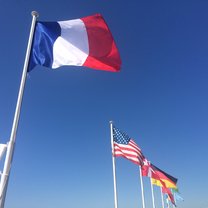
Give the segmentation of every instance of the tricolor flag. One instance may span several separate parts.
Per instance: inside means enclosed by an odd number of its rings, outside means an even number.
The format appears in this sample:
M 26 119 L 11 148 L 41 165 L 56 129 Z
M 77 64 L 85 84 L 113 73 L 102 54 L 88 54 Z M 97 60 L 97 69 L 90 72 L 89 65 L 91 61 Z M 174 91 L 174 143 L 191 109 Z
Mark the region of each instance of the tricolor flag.
M 143 162 L 142 171 L 142 176 L 147 176 L 151 178 L 151 180 L 154 179 L 158 181 L 159 184 L 160 182 L 163 192 L 164 193 L 168 194 L 168 196 L 171 202 L 175 205 L 175 201 L 173 195 L 170 190 L 166 185 L 166 180 L 167 178 L 161 173 L 165 173 L 166 172 L 162 171 L 158 168 L 152 164 L 145 158 Z M 177 178 L 175 183 L 176 185 L 177 180 Z M 171 176 L 171 177 L 175 179 L 175 178 Z
M 176 184 L 173 183 L 168 180 L 161 179 L 166 185 L 166 187 L 171 188 L 177 188 Z M 154 185 L 158 186 L 162 186 L 161 182 L 159 180 L 152 178 L 151 179 L 151 183 Z
M 153 185 L 162 186 L 161 181 L 162 180 L 165 184 L 167 188 L 172 188 L 176 189 L 177 187 L 176 182 L 177 184 L 177 178 L 174 177 L 163 171 L 154 165 L 152 164 L 148 161 L 144 161 L 144 165 L 142 167 L 142 174 L 143 176 L 147 176 L 151 177 L 151 181 Z M 158 181 L 158 176 L 161 179 L 159 180 Z
M 114 156 L 117 157 L 123 157 L 129 160 L 138 165 L 142 165 L 143 163 L 144 157 L 138 145 L 126 134 L 117 129 L 118 128 L 113 127 L 113 138 L 114 152 Z
M 156 173 L 158 177 L 159 176 L 162 181 L 166 184 L 166 187 L 171 188 L 175 188 L 176 190 L 177 186 L 176 184 L 178 179 L 174 177 L 163 171 L 157 167 L 152 164 L 151 165 L 151 166 L 154 171 L 152 175 L 152 182 L 153 184 L 158 186 L 162 186 L 162 184 L 154 177 Z
M 40 65 L 54 69 L 66 65 L 83 66 L 95 69 L 104 70 L 115 72 L 120 71 L 121 61 L 120 56 L 114 40 L 110 31 L 102 16 L 99 14 L 95 15 L 73 20 L 54 22 L 36 22 L 36 26 L 35 31 L 28 70 L 31 71 L 36 65 Z

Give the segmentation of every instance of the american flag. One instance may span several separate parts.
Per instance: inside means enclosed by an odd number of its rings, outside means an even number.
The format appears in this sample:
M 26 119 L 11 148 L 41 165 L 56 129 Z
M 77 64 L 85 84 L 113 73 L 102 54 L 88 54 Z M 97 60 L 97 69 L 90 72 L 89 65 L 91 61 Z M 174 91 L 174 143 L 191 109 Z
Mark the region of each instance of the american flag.
M 129 160 L 138 165 L 142 165 L 144 157 L 138 145 L 126 134 L 117 129 L 118 128 L 113 127 L 113 136 L 114 152 L 114 156 L 117 157 L 123 157 Z

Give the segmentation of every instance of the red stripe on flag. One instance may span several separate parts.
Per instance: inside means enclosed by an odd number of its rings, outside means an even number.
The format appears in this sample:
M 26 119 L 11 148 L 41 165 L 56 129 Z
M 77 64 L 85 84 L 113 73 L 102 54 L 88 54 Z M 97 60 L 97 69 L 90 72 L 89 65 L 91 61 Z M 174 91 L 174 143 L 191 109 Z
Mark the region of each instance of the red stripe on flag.
M 125 158 L 129 160 L 137 165 L 141 165 L 139 160 L 137 159 L 139 158 L 136 158 L 137 160 L 132 159 L 132 157 L 127 157 L 126 155 L 122 154 L 117 154 L 113 156 L 121 157 Z
M 138 152 L 141 152 L 141 150 L 133 140 L 130 140 L 129 145 L 136 149 L 137 149 Z
M 115 142 L 114 143 L 114 156 L 117 157 L 123 157 L 130 160 L 135 163 L 135 164 L 140 165 L 144 162 L 142 162 L 143 160 L 143 156 L 141 152 L 137 150 L 139 149 L 131 146 L 133 145 L 121 145 Z
M 111 71 L 115 72 L 120 70 L 121 61 L 119 53 L 111 33 L 108 27 L 103 18 L 99 13 L 95 15 L 82 18 L 81 19 L 84 23 L 87 31 L 89 44 L 89 53 L 88 57 L 83 65 L 84 66 L 97 69 Z
M 114 154 L 114 156 L 119 156 L 123 155 L 129 158 L 130 157 L 133 159 L 138 159 L 138 157 L 134 155 L 126 153 L 122 153 L 124 152 L 118 150 L 118 152 L 117 150 Z
M 126 147 L 122 147 L 119 145 L 115 143 L 114 142 L 114 146 L 119 148 L 120 149 L 128 151 L 135 152 L 136 154 L 140 154 L 141 153 L 136 150 L 130 147 L 129 146 L 131 145 L 126 145 Z

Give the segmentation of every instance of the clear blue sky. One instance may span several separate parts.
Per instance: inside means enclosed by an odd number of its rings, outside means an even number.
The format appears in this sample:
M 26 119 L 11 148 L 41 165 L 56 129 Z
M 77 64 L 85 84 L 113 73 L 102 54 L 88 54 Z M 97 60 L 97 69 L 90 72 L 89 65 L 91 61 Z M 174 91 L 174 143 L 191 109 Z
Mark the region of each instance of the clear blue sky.
M 185 201 L 179 204 L 178 208 L 207 208 L 208 204 L 207 194 L 208 157 L 207 153 L 208 139 L 208 32 L 208 2 L 204 0 L 148 1 L 132 0 L 134 1 L 56 0 L 48 1 L 32 0 L 6 1 L 0 0 L 0 17 L 1 21 L 0 50 L 1 63 L 0 74 L 0 136 L 1 142 L 7 142 L 10 134 L 24 60 L 31 21 L 31 10 L 39 11 L 41 21 L 52 21 L 74 19 L 101 12 L 110 28 L 119 49 L 123 63 L 120 74 L 75 67 L 63 67 L 57 70 L 52 70 L 41 67 L 34 69 L 28 76 L 24 96 L 15 149 L 5 207 L 20 208 L 113 208 L 114 203 L 109 121 L 113 120 L 116 126 L 132 137 L 142 149 L 147 158 L 160 168 L 179 179 L 178 186 Z M 118 198 L 119 208 L 141 208 L 141 199 L 138 166 L 120 157 L 117 161 Z M 149 180 L 144 180 L 147 208 L 151 208 Z M 159 208 L 160 199 L 158 195 L 155 200 Z M 155 195 L 160 191 L 155 187 Z

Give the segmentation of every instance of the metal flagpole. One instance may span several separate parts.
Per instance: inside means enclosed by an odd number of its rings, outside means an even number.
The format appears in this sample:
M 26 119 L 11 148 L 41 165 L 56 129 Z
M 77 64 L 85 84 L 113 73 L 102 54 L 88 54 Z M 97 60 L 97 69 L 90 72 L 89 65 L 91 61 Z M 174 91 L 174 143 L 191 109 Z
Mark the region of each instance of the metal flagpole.
M 176 193 L 174 191 L 173 193 L 174 200 L 175 204 L 175 208 L 177 206 L 176 199 Z
M 163 196 L 162 187 L 160 187 L 161 194 L 162 204 L 162 208 L 164 208 L 164 200 Z
M 166 196 L 167 207 L 170 208 L 170 205 L 167 193 Z
M 155 204 L 154 193 L 153 185 L 151 181 L 151 177 L 150 179 L 151 189 L 152 196 L 152 200 L 153 208 L 155 208 Z
M 17 102 L 16 107 L 13 123 L 9 143 L 8 141 L 8 146 L 5 161 L 0 183 L 0 208 L 4 208 L 4 204 L 6 196 L 6 193 L 11 165 L 14 152 L 16 134 L 18 126 L 19 119 L 22 101 L 25 83 L 26 81 L 27 71 L 32 43 L 34 32 L 36 20 L 38 16 L 38 14 L 35 10 L 31 13 L 32 17 L 32 22 L 30 32 L 27 49 L 25 59 L 22 75 Z
M 117 192 L 116 176 L 115 160 L 114 153 L 113 137 L 113 123 L 114 122 L 110 121 L 110 125 L 111 139 L 112 155 L 112 160 L 113 172 L 114 188 L 114 208 L 118 208 Z
M 144 194 L 143 181 L 142 175 L 141 166 L 139 166 L 140 176 L 141 187 L 142 199 L 142 207 L 145 208 L 145 203 Z

